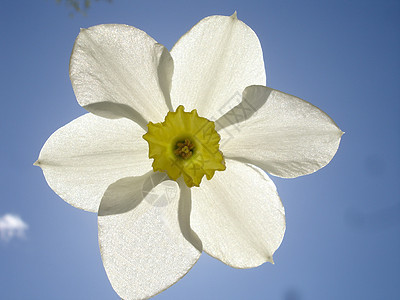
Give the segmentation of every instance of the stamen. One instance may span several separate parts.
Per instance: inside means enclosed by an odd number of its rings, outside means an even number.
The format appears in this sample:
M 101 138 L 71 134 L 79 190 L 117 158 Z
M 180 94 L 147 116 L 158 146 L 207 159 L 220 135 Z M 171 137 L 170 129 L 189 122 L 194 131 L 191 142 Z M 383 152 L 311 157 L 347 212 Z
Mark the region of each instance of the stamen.
M 175 155 L 184 159 L 188 159 L 189 158 L 193 155 L 194 145 L 189 139 L 185 139 L 185 141 L 183 142 L 177 142 L 175 152 L 174 150 Z

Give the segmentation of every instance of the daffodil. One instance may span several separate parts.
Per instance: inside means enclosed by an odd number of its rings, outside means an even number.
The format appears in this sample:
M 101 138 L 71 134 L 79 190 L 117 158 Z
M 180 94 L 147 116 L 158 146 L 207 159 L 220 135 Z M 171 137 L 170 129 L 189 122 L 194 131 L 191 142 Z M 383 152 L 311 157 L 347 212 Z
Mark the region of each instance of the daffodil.
M 213 16 L 203 19 L 183 36 L 170 51 L 139 29 L 124 25 L 100 25 L 81 30 L 74 45 L 70 62 L 70 78 L 78 103 L 89 112 L 56 131 L 45 143 L 36 164 L 40 166 L 49 185 L 61 198 L 75 207 L 97 213 L 100 250 L 107 275 L 115 291 L 124 299 L 144 299 L 161 292 L 182 278 L 198 260 L 203 251 L 234 268 L 252 268 L 273 260 L 273 254 L 281 243 L 285 230 L 285 213 L 275 186 L 266 173 L 281 177 L 290 178 L 312 173 L 325 166 L 337 152 L 342 132 L 327 114 L 304 100 L 267 87 L 262 50 L 256 34 L 235 15 L 229 16 Z M 164 203 L 156 204 L 159 195 L 164 195 Z

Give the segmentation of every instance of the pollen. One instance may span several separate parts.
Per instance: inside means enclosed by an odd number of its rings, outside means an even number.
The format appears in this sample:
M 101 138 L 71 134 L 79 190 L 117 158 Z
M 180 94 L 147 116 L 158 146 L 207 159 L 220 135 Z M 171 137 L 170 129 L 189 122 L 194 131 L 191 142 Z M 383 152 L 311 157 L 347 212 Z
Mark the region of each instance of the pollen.
M 202 117 L 198 116 L 197 111 L 185 112 L 183 106 L 179 106 L 175 112 L 168 112 L 163 123 L 154 123 L 150 122 L 147 126 L 149 131 L 142 137 L 149 143 L 149 158 L 153 159 L 152 167 L 154 171 L 166 172 L 172 180 L 176 180 L 182 176 L 185 182 L 188 187 L 199 186 L 204 175 L 209 181 L 213 177 L 216 171 L 221 171 L 225 170 L 225 163 L 223 155 L 219 148 L 220 137 L 216 131 L 214 122 Z
M 194 145 L 189 139 L 186 139 L 182 142 L 177 142 L 175 152 L 174 150 L 175 155 L 184 159 L 188 159 L 193 155 Z

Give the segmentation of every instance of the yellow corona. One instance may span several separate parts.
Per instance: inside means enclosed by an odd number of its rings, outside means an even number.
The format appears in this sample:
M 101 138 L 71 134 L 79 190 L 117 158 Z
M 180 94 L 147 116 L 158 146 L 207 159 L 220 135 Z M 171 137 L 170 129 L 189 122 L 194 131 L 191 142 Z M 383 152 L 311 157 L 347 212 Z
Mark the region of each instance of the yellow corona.
M 183 106 L 179 106 L 175 112 L 168 112 L 163 123 L 154 123 L 150 122 L 148 125 L 148 132 L 142 137 L 149 143 L 149 158 L 154 159 L 152 166 L 154 171 L 166 172 L 171 179 L 176 180 L 182 175 L 185 182 L 188 187 L 199 186 L 204 175 L 209 181 L 214 175 L 215 171 L 221 171 L 225 170 L 225 163 L 223 155 L 219 148 L 220 137 L 216 131 L 214 122 L 202 117 L 199 117 L 196 110 L 189 112 L 185 112 Z

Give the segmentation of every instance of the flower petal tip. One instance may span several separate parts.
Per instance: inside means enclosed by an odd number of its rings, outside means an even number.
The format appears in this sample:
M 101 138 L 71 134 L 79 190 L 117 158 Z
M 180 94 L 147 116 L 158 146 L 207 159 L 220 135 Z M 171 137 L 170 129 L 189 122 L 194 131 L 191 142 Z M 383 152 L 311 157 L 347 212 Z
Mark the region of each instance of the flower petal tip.
M 34 162 L 33 165 L 35 166 L 39 166 L 40 168 L 40 161 L 38 160 Z
M 275 263 L 272 256 L 270 257 L 268 257 L 268 262 L 269 262 L 274 265 Z
M 232 18 L 236 20 L 238 19 L 237 16 L 237 12 L 235 9 L 235 12 L 231 15 L 231 19 Z

